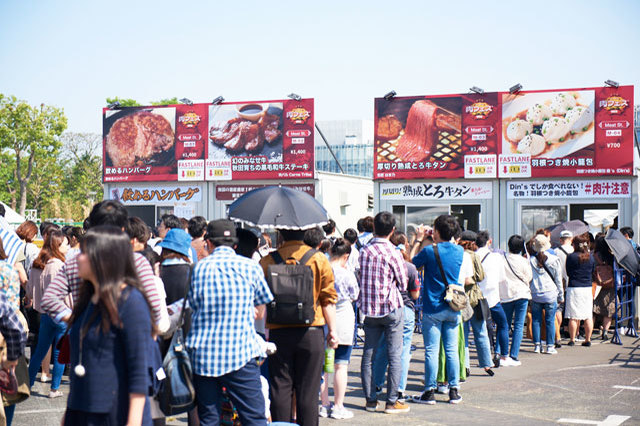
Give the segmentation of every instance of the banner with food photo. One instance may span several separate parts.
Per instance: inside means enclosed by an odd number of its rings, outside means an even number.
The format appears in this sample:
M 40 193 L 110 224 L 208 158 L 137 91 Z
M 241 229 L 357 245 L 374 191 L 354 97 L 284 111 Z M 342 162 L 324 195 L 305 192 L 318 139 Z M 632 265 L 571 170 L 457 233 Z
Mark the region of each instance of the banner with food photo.
M 612 114 L 599 104 L 608 97 L 619 98 L 621 103 L 632 101 L 633 89 L 620 88 L 613 90 L 606 88 L 594 88 L 520 92 L 516 94 L 502 93 L 502 134 L 501 159 L 513 158 L 525 156 L 530 158 L 530 177 L 568 177 L 590 175 L 630 175 L 632 171 L 633 145 L 632 122 L 632 111 L 627 112 L 628 118 L 619 118 L 618 110 Z M 518 167 L 500 162 L 500 177 L 517 177 Z M 602 126 L 608 120 L 615 126 L 628 126 L 608 135 Z
M 205 180 L 281 179 L 314 178 L 314 128 L 313 99 L 260 101 L 225 103 L 209 106 L 209 128 L 205 167 Z
M 389 100 L 382 98 L 375 99 L 375 134 L 374 179 L 386 180 L 420 178 L 458 178 L 464 175 L 464 161 L 462 149 L 462 99 L 459 95 L 449 96 L 407 97 L 395 97 Z
M 144 181 L 177 181 L 181 161 L 203 160 L 207 123 L 207 105 L 174 105 L 167 106 L 131 107 L 116 109 L 103 108 L 103 182 Z

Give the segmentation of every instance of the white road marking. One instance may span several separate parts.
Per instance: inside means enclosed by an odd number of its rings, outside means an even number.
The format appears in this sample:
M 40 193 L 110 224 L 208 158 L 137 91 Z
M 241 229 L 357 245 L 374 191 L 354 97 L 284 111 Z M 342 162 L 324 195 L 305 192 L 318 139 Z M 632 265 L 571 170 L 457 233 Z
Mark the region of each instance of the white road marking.
M 618 366 L 622 366 L 625 364 L 623 363 L 612 363 L 608 364 L 602 364 L 592 365 L 582 366 L 563 368 L 556 371 L 563 371 L 576 370 L 583 369 L 598 368 L 611 367 Z
M 604 426 L 616 426 L 620 425 L 630 418 L 630 416 L 610 415 L 604 420 L 600 422 L 591 420 L 579 419 L 574 419 L 562 418 L 557 421 L 558 423 L 581 424 L 593 425 Z
M 16 410 L 16 414 L 28 414 L 49 413 L 54 413 L 58 412 L 61 413 L 65 411 L 66 411 L 66 405 L 65 407 L 61 407 L 58 409 L 49 409 L 31 410 L 27 410 L 21 411 L 23 410 Z
M 612 387 L 618 389 L 635 390 L 639 390 L 640 392 L 640 387 L 634 386 L 628 386 L 616 385 Z

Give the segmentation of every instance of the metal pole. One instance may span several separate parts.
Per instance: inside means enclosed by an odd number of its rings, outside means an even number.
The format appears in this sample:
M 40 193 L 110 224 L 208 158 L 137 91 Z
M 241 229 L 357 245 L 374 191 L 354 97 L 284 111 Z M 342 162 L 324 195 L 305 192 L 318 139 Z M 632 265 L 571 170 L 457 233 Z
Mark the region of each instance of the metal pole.
M 317 122 L 316 121 L 315 126 L 315 127 L 318 132 L 323 140 L 329 151 L 338 165 L 339 168 L 342 174 L 346 174 L 345 173 L 341 165 L 336 156 L 325 137 L 322 132 L 318 126 Z

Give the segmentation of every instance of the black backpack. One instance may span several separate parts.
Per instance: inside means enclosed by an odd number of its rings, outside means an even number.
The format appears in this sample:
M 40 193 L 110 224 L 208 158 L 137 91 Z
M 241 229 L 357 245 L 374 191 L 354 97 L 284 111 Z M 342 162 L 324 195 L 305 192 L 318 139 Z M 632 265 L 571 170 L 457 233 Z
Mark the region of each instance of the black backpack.
M 267 282 L 274 297 L 273 301 L 267 305 L 267 322 L 271 324 L 292 325 L 309 325 L 313 323 L 315 317 L 314 282 L 314 276 L 311 267 L 306 264 L 317 251 L 310 248 L 299 261 L 292 257 L 286 260 L 292 260 L 296 263 L 286 263 L 276 250 L 270 254 L 276 263 L 268 266 L 267 275 Z

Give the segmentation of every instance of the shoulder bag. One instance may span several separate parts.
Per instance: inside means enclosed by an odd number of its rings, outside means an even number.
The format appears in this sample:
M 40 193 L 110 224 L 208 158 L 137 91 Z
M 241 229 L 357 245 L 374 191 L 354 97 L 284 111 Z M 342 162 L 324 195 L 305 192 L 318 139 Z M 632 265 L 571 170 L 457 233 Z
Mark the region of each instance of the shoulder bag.
M 597 255 L 593 257 L 597 260 L 593 274 L 593 282 L 600 286 L 604 289 L 608 289 L 613 288 L 615 283 L 614 276 L 613 267 L 601 261 Z
M 450 284 L 446 278 L 438 250 L 437 244 L 433 244 L 435 257 L 446 289 L 444 299 L 449 305 L 451 309 L 457 312 L 462 311 L 468 304 L 468 298 L 463 287 L 457 284 Z

